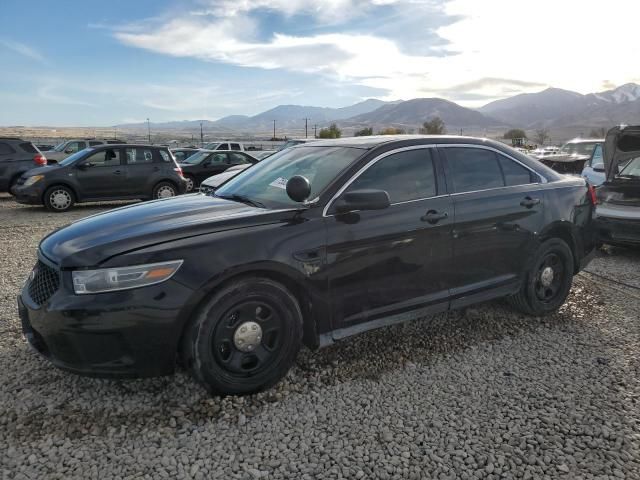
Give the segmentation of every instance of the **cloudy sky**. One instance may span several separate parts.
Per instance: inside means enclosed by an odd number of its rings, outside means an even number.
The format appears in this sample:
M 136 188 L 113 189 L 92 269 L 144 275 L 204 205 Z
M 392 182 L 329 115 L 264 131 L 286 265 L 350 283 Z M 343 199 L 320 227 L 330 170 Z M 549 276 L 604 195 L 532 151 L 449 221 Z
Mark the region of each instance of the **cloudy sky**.
M 640 82 L 640 43 L 637 38 L 640 3 L 636 0 L 353 0 L 116 0 L 105 2 L 79 0 L 2 0 L 0 39 L 0 125 L 108 125 L 145 120 L 216 119 L 229 114 L 254 114 L 282 103 L 340 107 L 368 98 L 397 99 L 440 96 L 472 108 L 517 93 L 538 91 L 551 86 L 587 93 L 630 82 Z

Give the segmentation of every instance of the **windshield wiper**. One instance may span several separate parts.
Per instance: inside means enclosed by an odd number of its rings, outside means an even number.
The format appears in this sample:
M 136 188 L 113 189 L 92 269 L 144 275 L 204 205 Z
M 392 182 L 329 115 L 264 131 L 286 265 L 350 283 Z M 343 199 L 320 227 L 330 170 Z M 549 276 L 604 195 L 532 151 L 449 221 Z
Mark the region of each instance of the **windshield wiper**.
M 258 201 L 250 199 L 246 196 L 238 194 L 228 195 L 230 196 L 215 195 L 221 198 L 239 202 L 259 208 L 266 208 L 264 204 Z

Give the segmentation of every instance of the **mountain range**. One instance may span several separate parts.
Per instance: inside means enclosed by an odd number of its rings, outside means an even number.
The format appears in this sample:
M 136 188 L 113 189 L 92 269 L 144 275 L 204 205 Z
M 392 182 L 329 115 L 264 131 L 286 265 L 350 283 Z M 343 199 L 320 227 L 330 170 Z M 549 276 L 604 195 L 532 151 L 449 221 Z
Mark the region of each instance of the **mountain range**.
M 621 123 L 632 124 L 640 123 L 640 85 L 629 83 L 613 89 L 597 93 L 583 94 L 557 88 L 549 88 L 540 92 L 523 94 L 491 102 L 478 109 L 470 109 L 440 98 L 419 98 L 402 101 L 387 102 L 375 99 L 369 99 L 347 107 L 335 108 L 294 105 L 281 105 L 253 116 L 231 115 L 215 121 L 204 120 L 152 123 L 153 130 L 199 131 L 200 122 L 207 131 L 218 135 L 267 133 L 272 131 L 275 119 L 277 132 L 304 132 L 305 119 L 308 119 L 308 126 L 311 132 L 314 126 L 323 127 L 333 122 L 351 131 L 368 125 L 376 129 L 387 127 L 401 127 L 410 131 L 436 116 L 443 120 L 449 131 L 456 131 L 460 128 L 471 129 L 503 128 L 516 127 L 530 129 L 545 127 L 552 129 L 573 128 L 607 127 Z M 116 127 L 125 130 L 146 128 L 146 124 L 125 124 Z

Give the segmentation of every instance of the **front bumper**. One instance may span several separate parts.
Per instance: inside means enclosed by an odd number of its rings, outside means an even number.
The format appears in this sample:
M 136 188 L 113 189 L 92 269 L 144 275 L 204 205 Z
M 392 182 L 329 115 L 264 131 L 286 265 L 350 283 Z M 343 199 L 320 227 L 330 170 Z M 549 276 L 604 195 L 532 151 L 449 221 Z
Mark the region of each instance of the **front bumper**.
M 37 182 L 36 184 L 28 186 L 20 185 L 16 185 L 12 188 L 10 193 L 14 195 L 15 199 L 18 203 L 34 205 L 39 205 L 43 204 L 42 200 L 44 193 L 44 187 L 37 184 L 41 182 Z
M 625 207 L 609 205 L 605 204 L 596 208 L 596 228 L 598 240 L 604 243 L 618 245 L 640 246 L 640 207 Z
M 24 335 L 32 347 L 57 367 L 67 371 L 88 376 L 130 378 L 171 374 L 175 369 L 178 347 L 184 323 L 179 318 L 187 299 L 192 292 L 172 279 L 164 283 L 132 290 L 89 295 L 75 295 L 70 289 L 70 272 L 63 272 L 60 288 L 40 306 L 29 295 L 28 281 L 18 299 L 18 308 Z

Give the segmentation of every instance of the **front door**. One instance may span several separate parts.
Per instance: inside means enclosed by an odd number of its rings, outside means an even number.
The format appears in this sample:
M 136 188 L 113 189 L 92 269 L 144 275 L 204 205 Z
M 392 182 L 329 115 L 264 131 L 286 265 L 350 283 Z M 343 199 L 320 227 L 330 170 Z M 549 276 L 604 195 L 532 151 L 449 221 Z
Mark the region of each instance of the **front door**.
M 384 323 L 406 320 L 408 315 L 432 313 L 448 309 L 448 271 L 452 257 L 452 246 L 450 240 L 453 214 L 444 184 L 439 178 L 435 149 L 434 148 L 407 149 L 386 154 L 373 163 L 348 186 L 345 191 L 368 189 L 384 190 L 389 194 L 391 206 L 383 210 L 337 214 L 329 208 L 325 219 L 327 230 L 327 271 L 332 302 L 332 319 L 335 339 L 350 334 L 364 322 L 377 320 Z
M 126 166 L 122 160 L 122 150 L 118 148 L 99 150 L 78 163 L 76 171 L 80 187 L 80 195 L 84 199 L 119 197 L 126 194 Z
M 536 236 L 544 224 L 543 212 L 544 202 L 543 193 L 539 187 L 540 177 L 521 163 L 490 148 L 457 146 L 440 148 L 446 159 L 446 172 L 452 194 L 455 219 L 453 233 L 452 308 L 463 306 L 491 297 L 512 293 L 518 285 L 527 263 L 526 253 L 534 250 Z

